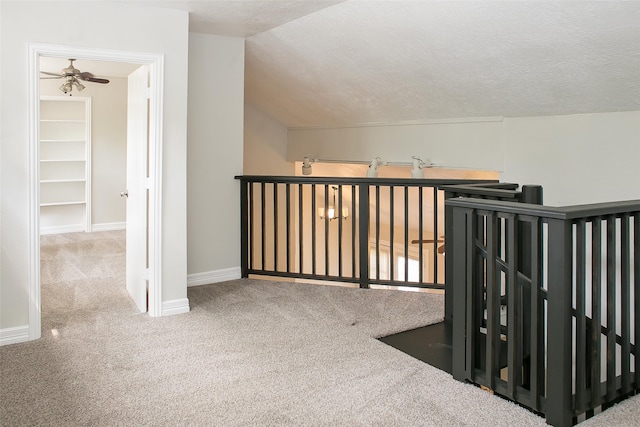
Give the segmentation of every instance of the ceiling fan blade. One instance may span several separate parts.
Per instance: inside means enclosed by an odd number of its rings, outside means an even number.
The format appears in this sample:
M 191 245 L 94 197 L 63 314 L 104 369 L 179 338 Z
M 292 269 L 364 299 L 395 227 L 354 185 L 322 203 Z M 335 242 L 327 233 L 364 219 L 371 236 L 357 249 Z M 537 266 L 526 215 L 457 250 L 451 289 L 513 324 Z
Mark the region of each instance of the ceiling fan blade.
M 110 80 L 101 78 L 95 77 L 92 73 L 86 72 L 82 72 L 77 75 L 80 79 L 85 81 L 97 83 L 106 84 L 110 82 L 108 81 Z
M 40 79 L 59 79 L 64 77 L 65 76 L 49 77 L 42 77 L 41 75 Z
M 51 76 L 55 76 L 59 78 L 62 77 L 64 77 L 65 76 L 58 73 L 54 73 L 42 71 L 39 72 L 42 74 L 43 74 Z

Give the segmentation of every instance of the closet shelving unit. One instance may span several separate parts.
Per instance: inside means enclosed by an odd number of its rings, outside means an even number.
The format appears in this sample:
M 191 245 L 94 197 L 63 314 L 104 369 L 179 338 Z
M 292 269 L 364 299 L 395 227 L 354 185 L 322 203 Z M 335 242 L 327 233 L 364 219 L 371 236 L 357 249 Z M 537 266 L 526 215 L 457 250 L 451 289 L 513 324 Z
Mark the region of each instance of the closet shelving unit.
M 91 231 L 91 97 L 41 96 L 40 103 L 40 234 L 51 234 L 68 232 Z

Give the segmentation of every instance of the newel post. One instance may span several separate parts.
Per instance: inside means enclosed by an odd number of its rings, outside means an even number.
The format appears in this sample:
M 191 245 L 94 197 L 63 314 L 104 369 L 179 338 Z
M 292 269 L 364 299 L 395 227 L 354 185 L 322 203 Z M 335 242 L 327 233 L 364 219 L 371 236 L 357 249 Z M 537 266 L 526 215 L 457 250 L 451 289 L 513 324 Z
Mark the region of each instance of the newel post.
M 452 247 L 448 250 L 447 261 L 451 267 L 449 292 L 456 293 L 455 303 L 451 306 L 452 322 L 452 374 L 455 379 L 460 381 L 473 380 L 475 365 L 474 357 L 475 353 L 475 308 L 474 287 L 478 285 L 474 280 L 474 268 L 475 246 L 473 242 L 476 232 L 474 210 L 465 208 L 448 206 L 450 213 L 451 232 L 448 236 L 448 244 Z
M 249 225 L 248 190 L 249 182 L 244 180 L 240 179 L 240 223 L 241 231 L 240 229 L 241 247 L 241 277 L 246 278 L 248 277 L 248 252 L 249 238 L 248 231 Z
M 360 288 L 369 288 L 370 281 L 369 280 L 369 216 L 369 183 L 361 183 L 358 185 L 359 191 L 358 224 L 359 258 L 359 284 Z
M 546 413 L 547 423 L 557 427 L 571 426 L 573 421 L 572 398 L 572 317 L 571 313 L 572 303 L 572 226 L 570 221 L 562 219 L 548 219 L 548 267 L 547 290 L 547 332 L 548 336 L 547 349 L 548 364 L 547 375 L 547 401 L 548 405 Z

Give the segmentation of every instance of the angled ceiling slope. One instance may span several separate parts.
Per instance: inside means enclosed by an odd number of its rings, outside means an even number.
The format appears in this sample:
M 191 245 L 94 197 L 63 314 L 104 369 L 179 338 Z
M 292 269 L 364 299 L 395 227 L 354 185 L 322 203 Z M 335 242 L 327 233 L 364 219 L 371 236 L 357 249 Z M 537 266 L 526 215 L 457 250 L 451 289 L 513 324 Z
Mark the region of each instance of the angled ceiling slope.
M 192 31 L 214 34 L 246 37 L 245 97 L 247 101 L 276 118 L 289 127 L 328 126 L 477 117 L 510 117 L 640 110 L 640 1 L 386 1 L 352 0 L 342 1 L 264 1 L 148 2 L 190 10 Z

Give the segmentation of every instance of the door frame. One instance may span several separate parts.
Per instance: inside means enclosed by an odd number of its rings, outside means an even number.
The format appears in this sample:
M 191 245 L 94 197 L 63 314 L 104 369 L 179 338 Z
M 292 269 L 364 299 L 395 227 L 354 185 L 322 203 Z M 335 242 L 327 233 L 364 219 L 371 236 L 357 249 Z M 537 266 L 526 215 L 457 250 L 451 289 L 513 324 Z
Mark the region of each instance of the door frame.
M 38 339 L 41 334 L 41 291 L 40 268 L 40 224 L 39 206 L 40 202 L 39 171 L 40 148 L 39 143 L 39 100 L 40 96 L 39 83 L 39 65 L 41 56 L 47 56 L 131 63 L 149 66 L 150 75 L 149 110 L 149 203 L 148 207 L 149 265 L 149 291 L 148 314 L 155 317 L 162 315 L 162 257 L 162 236 L 161 232 L 162 216 L 162 174 L 164 55 L 159 54 L 88 48 L 81 48 L 69 46 L 29 43 L 28 50 L 29 116 L 29 289 L 29 339 Z

